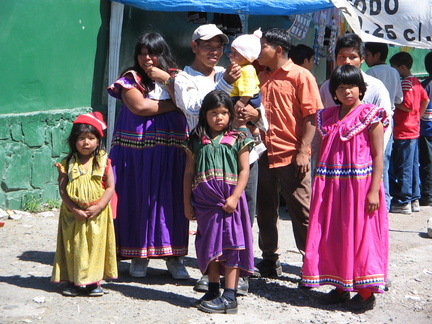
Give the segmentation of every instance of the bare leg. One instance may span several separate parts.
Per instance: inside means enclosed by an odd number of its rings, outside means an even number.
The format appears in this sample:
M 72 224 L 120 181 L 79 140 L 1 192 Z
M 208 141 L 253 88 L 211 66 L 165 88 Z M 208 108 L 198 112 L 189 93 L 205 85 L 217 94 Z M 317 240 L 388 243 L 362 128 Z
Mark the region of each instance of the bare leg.
M 225 288 L 227 288 L 235 290 L 237 289 L 238 281 L 239 279 L 240 269 L 236 268 L 228 268 L 227 266 L 225 276 Z

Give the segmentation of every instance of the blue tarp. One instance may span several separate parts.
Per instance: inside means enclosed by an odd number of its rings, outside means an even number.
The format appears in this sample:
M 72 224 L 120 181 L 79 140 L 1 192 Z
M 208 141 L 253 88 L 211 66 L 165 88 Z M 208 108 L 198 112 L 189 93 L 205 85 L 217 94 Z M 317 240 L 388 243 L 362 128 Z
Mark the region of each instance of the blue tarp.
M 187 11 L 212 12 L 230 14 L 268 15 L 289 15 L 305 13 L 317 11 L 334 7 L 331 0 L 110 0 L 149 11 L 157 11 L 176 12 Z

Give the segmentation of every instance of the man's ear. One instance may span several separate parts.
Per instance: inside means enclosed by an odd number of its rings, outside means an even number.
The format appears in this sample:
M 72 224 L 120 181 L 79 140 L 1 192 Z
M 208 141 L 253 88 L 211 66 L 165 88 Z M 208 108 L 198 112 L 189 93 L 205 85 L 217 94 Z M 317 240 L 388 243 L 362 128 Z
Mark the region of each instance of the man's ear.
M 281 46 L 279 45 L 277 45 L 275 50 L 277 54 L 282 54 L 283 56 L 284 52 Z M 287 52 L 286 55 L 288 54 Z
M 191 41 L 191 46 L 193 53 L 196 53 L 197 51 L 198 43 L 195 41 Z

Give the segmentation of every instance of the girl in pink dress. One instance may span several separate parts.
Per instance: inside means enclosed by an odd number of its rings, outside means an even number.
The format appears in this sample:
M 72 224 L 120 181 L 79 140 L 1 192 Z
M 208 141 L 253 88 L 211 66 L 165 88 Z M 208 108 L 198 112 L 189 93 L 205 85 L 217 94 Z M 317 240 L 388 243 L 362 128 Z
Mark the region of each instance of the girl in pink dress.
M 336 304 L 344 302 L 342 307 L 354 312 L 364 311 L 373 308 L 375 301 L 374 293 L 382 293 L 387 279 L 388 259 L 388 221 L 382 177 L 383 167 L 383 134 L 388 122 L 384 109 L 371 104 L 363 104 L 361 100 L 367 89 L 360 70 L 354 66 L 344 65 L 338 67 L 332 74 L 330 80 L 330 91 L 339 105 L 321 110 L 317 115 L 317 129 L 321 136 L 322 143 L 313 186 L 306 252 L 303 270 L 303 285 L 310 287 L 317 287 L 321 285 L 332 285 L 337 287 L 321 298 L 323 304 Z M 350 291 L 359 292 L 350 300 Z

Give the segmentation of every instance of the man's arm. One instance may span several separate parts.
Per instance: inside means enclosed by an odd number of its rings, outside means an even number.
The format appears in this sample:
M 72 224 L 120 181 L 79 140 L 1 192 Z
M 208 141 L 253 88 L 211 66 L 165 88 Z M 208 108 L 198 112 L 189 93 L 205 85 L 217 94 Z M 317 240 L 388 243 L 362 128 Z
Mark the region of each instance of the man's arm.
M 310 162 L 309 149 L 312 141 L 314 137 L 316 127 L 315 122 L 316 114 L 305 116 L 303 124 L 303 134 L 300 142 L 300 146 L 296 155 L 295 160 L 298 170 L 297 176 L 302 179 L 310 169 Z

